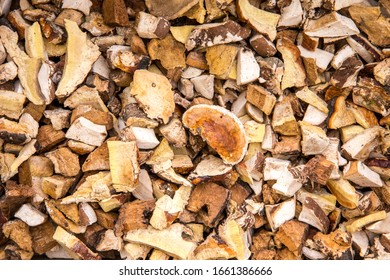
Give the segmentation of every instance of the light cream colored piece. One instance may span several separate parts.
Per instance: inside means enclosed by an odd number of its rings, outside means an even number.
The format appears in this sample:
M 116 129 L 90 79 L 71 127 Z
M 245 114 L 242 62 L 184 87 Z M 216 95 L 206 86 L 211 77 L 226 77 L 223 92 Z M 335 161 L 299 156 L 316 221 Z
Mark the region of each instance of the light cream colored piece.
M 140 244 L 136 244 L 131 242 L 124 245 L 122 250 L 120 251 L 120 255 L 122 259 L 127 260 L 145 260 L 148 254 L 151 250 L 152 248 L 148 246 Z
M 135 198 L 142 200 L 153 200 L 154 198 L 153 193 L 152 182 L 150 178 L 149 173 L 145 169 L 141 169 L 139 174 L 139 178 L 137 187 L 136 188 L 132 193 Z
M 385 234 L 390 232 L 390 212 L 388 212 L 385 219 L 375 222 L 367 226 L 365 228 L 371 232 L 378 234 Z
M 378 125 L 373 127 L 369 128 L 358 134 L 348 141 L 341 146 L 341 150 L 346 152 L 349 156 L 357 160 L 364 161 L 369 155 L 381 142 L 380 138 L 382 133 L 384 129 Z
M 43 105 L 45 101 L 40 89 L 38 81 L 38 73 L 41 66 L 41 59 L 34 57 L 30 57 L 23 51 L 19 48 L 18 43 L 18 34 L 7 27 L 3 25 L 4 26 L 0 26 L 0 37 L 3 44 L 8 54 L 16 64 L 18 67 L 18 75 L 20 82 L 24 89 L 24 93 L 29 100 L 36 105 Z
M 87 17 L 90 13 L 90 9 L 92 5 L 92 2 L 89 0 L 63 0 L 62 3 L 62 9 L 71 9 L 78 10 L 85 14 Z
M 32 227 L 37 226 L 43 223 L 47 220 L 47 215 L 44 214 L 37 209 L 29 203 L 26 203 L 21 206 L 17 211 L 14 216 L 20 219 L 26 223 L 27 225 Z
M 18 68 L 14 62 L 12 61 L 5 63 L 0 65 L 0 84 L 3 84 L 16 78 L 16 77 L 18 73 Z
M 234 250 L 236 254 L 236 258 L 239 260 L 248 260 L 251 255 L 251 252 L 249 248 L 250 244 L 248 239 L 247 241 L 247 236 L 244 231 L 238 223 L 237 221 L 233 220 L 227 220 L 224 224 L 220 226 L 218 232 L 221 238 L 226 242 L 228 246 Z
M 301 56 L 305 58 L 311 58 L 315 59 L 317 67 L 322 71 L 325 71 L 328 67 L 334 56 L 335 55 L 331 53 L 318 48 L 313 51 L 308 50 L 305 48 L 299 45 L 298 47 L 301 53 Z
M 361 230 L 364 226 L 371 224 L 375 222 L 380 221 L 386 219 L 387 215 L 385 211 L 384 210 L 380 211 L 374 212 L 365 216 L 353 219 L 350 220 L 346 222 L 346 230 L 351 233 Z
M 149 222 L 155 229 L 159 229 L 161 230 L 171 225 L 174 221 L 183 211 L 188 202 L 188 200 L 192 190 L 192 188 L 188 186 L 181 186 L 175 193 L 174 197 L 172 199 L 169 195 L 165 195 L 159 198 L 156 202 L 156 206 L 151 217 Z
M 237 3 L 237 8 L 238 14 L 240 18 L 248 22 L 255 30 L 261 34 L 265 35 L 272 41 L 274 41 L 276 37 L 276 29 L 278 22 L 280 18 L 280 15 L 268 12 L 257 8 L 250 4 L 249 0 L 238 0 Z
M 329 139 L 326 135 L 326 134 L 320 127 L 311 125 L 311 124 L 300 121 L 299 124 L 301 129 L 302 135 L 302 139 L 301 143 L 302 147 L 302 153 L 306 155 L 311 155 L 320 154 L 326 149 L 329 144 Z
M 82 142 L 89 145 L 96 146 L 101 146 L 103 143 L 107 135 L 106 127 L 103 125 L 98 125 L 83 117 L 79 117 L 81 118 L 76 119 L 70 127 L 67 132 L 65 136 L 66 138 L 71 139 Z
M 65 28 L 68 34 L 66 55 L 63 75 L 58 85 L 55 95 L 59 98 L 64 98 L 68 96 L 76 89 L 78 85 L 82 83 L 92 67 L 93 63 L 97 60 L 100 55 L 99 48 L 95 45 L 87 38 L 87 34 L 81 31 L 76 22 L 65 20 Z
M 281 9 L 281 17 L 278 22 L 278 27 L 295 27 L 299 26 L 302 21 L 303 17 L 303 11 L 302 7 L 301 2 L 300 0 L 292 0 L 289 5 L 282 8 Z
M 139 165 L 137 160 L 138 150 L 137 146 L 135 141 L 130 142 L 112 141 L 107 142 L 109 153 L 109 158 L 112 181 L 113 186 L 117 192 L 130 192 L 134 190 L 137 185 L 138 177 L 140 170 Z
M 295 213 L 296 201 L 295 197 L 294 197 L 281 203 L 272 205 L 266 205 L 265 207 L 265 211 L 267 219 L 273 232 L 274 232 L 284 223 L 294 218 Z
M 317 126 L 323 123 L 324 123 L 328 116 L 328 114 L 323 112 L 315 107 L 309 104 L 305 112 L 305 114 L 303 120 L 305 122 L 309 123 L 309 124 Z
M 288 39 L 282 38 L 277 41 L 276 48 L 282 55 L 284 63 L 284 74 L 282 80 L 282 90 L 292 87 L 302 87 L 306 85 L 306 74 L 301 57 L 299 56 L 301 55 L 300 51 L 296 45 Z
M 356 25 L 351 19 L 341 15 L 336 12 L 332 12 L 325 15 L 318 19 L 309 20 L 304 30 L 304 31 L 308 36 L 317 37 L 327 37 L 331 38 L 338 37 L 354 35 L 359 34 L 360 32 Z
M 346 179 L 362 187 L 382 187 L 384 184 L 380 177 L 380 175 L 373 171 L 360 161 L 350 161 L 344 168 L 343 172 L 344 174 L 344 179 Z
M 296 96 L 303 101 L 309 104 L 323 112 L 327 114 L 329 111 L 328 106 L 327 108 L 327 103 L 322 99 L 315 93 L 307 87 L 304 87 L 303 89 L 296 92 Z
M 45 110 L 44 112 L 44 116 L 49 119 L 50 119 L 52 125 L 55 130 L 61 130 L 65 128 L 69 127 L 69 121 L 72 111 L 63 109 L 61 108 L 57 108 L 53 110 Z
M 52 238 L 57 241 L 67 252 L 73 259 L 78 260 L 82 259 L 85 260 L 98 260 L 102 258 L 99 255 L 90 250 L 82 241 L 73 235 L 69 233 L 64 229 L 62 227 L 58 226 Z
M 112 250 L 121 251 L 123 247 L 123 240 L 119 237 L 117 237 L 112 229 L 108 229 L 101 238 L 99 242 L 96 246 L 96 250 L 99 251 L 108 251 Z
M 175 105 L 172 88 L 168 79 L 164 76 L 153 73 L 147 70 L 136 70 L 134 75 L 130 93 L 137 101 L 140 106 L 150 118 L 160 120 L 165 124 L 168 123 L 169 119 L 173 113 Z
M 135 138 L 137 145 L 139 149 L 154 149 L 160 143 L 155 134 L 154 130 L 150 128 L 136 127 L 134 126 L 130 128 Z
M 250 121 L 245 122 L 244 127 L 246 135 L 247 138 L 249 143 L 261 143 L 263 140 L 265 132 L 265 124 L 261 124 L 253 120 L 248 120 Z
M 272 180 L 277 180 L 287 169 L 290 164 L 290 161 L 271 157 L 267 157 L 265 160 L 265 163 L 263 172 L 263 176 L 265 181 Z
M 260 74 L 260 67 L 255 58 L 254 53 L 250 49 L 240 48 L 237 58 L 237 85 L 242 85 L 247 84 L 254 81 L 259 78 Z
M 332 67 L 337 70 L 338 69 L 342 66 L 343 63 L 346 59 L 351 57 L 355 55 L 355 51 L 347 44 L 345 45 L 337 51 L 333 58 L 331 62 Z
M 199 93 L 204 97 L 208 99 L 212 99 L 214 95 L 214 75 L 201 75 L 196 77 L 195 77 L 190 80 L 194 86 L 195 90 Z
M 165 229 L 161 230 L 157 230 L 149 226 L 147 229 L 142 229 L 134 230 L 127 232 L 124 238 L 125 241 L 133 242 L 150 246 L 159 249 L 167 254 L 180 259 L 189 259 L 197 245 L 193 242 L 183 239 L 183 234 L 192 235 L 192 231 L 183 225 L 178 223 L 174 223 L 169 227 Z
M 302 183 L 296 178 L 294 178 L 293 174 L 286 168 L 277 179 L 276 183 L 272 185 L 272 188 L 277 192 L 283 195 L 288 197 L 292 197 L 302 186 Z
M 19 119 L 23 109 L 23 106 L 26 100 L 26 97 L 22 94 L 11 91 L 4 90 L 0 90 L 0 115 L 3 115 L 8 117 L 12 119 Z
M 191 33 L 196 26 L 194 25 L 184 25 L 182 26 L 172 26 L 170 27 L 170 31 L 175 39 L 179 42 L 185 44 L 187 41 Z
M 374 73 L 375 79 L 383 85 L 385 85 L 389 86 L 390 84 L 390 58 L 387 58 L 377 64 L 374 68 Z

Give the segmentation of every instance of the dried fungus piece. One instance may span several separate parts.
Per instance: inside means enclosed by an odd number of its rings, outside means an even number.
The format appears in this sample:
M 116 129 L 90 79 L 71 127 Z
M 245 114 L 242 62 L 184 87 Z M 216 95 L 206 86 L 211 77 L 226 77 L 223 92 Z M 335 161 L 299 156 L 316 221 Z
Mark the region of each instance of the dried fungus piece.
M 129 192 L 133 191 L 136 187 L 138 181 L 138 177 L 140 170 L 139 165 L 137 160 L 138 156 L 138 150 L 135 142 L 107 141 L 109 156 L 110 168 L 112 179 L 113 186 L 117 192 Z
M 192 232 L 189 228 L 179 223 L 174 223 L 169 227 L 165 229 L 161 230 L 157 230 L 151 227 L 144 229 L 133 230 L 127 232 L 124 238 L 125 241 L 134 242 L 138 244 L 142 244 L 147 245 L 160 250 L 171 256 L 181 259 L 189 259 L 196 247 L 196 243 L 191 241 L 186 240 L 182 237 L 186 235 L 192 236 Z
M 246 154 L 248 142 L 246 138 L 243 126 L 236 116 L 226 109 L 218 106 L 201 104 L 199 105 L 194 105 L 185 112 L 183 116 L 183 124 L 195 135 L 200 135 L 221 157 L 226 164 L 235 164 L 241 161 Z
M 238 0 L 237 3 L 237 8 L 238 14 L 240 18 L 246 21 L 258 32 L 263 35 L 265 35 L 272 41 L 274 41 L 276 37 L 276 29 L 278 22 L 280 18 L 280 15 L 273 13 L 271 13 L 261 9 L 259 9 L 254 6 L 247 0 Z
M 100 52 L 97 46 L 92 43 L 87 37 L 87 34 L 82 32 L 74 21 L 65 20 L 65 28 L 68 34 L 66 55 L 63 75 L 58 85 L 55 95 L 59 98 L 64 98 L 69 96 L 75 90 L 78 85 L 82 83 L 91 69 L 93 64 L 98 58 L 100 56 Z
M 147 70 L 137 70 L 134 74 L 133 82 L 130 93 L 137 101 L 141 107 L 150 118 L 160 120 L 165 124 L 167 124 L 174 110 L 174 97 L 171 85 L 166 77 L 151 72 Z

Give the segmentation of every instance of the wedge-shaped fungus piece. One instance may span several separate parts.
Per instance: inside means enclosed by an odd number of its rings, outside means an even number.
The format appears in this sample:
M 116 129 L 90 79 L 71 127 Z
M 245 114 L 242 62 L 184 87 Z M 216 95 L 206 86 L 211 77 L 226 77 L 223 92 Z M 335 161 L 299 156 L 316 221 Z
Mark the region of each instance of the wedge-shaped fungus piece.
M 191 32 L 189 36 L 185 45 L 188 51 L 198 47 L 210 47 L 216 45 L 222 44 L 226 44 L 239 41 L 244 40 L 250 36 L 250 28 L 241 27 L 236 21 L 229 20 L 221 23 L 213 23 L 201 25 L 194 28 Z
M 86 86 L 81 86 L 83 87 L 78 88 L 74 93 L 65 100 L 64 105 L 66 107 L 70 107 L 68 108 L 74 109 L 82 105 L 88 105 L 93 107 L 94 109 L 99 110 L 104 112 L 108 112 L 108 110 L 106 106 L 101 98 L 97 89 Z
M 168 20 L 172 20 L 184 16 L 184 14 L 197 4 L 198 4 L 199 0 L 173 0 L 168 2 L 163 0 L 146 0 L 145 3 L 148 9 L 152 15 L 159 17 L 163 17 Z
M 301 3 L 299 0 L 293 0 L 288 4 L 284 5 L 281 9 L 281 17 L 278 22 L 278 27 L 294 27 L 299 26 L 303 18 L 303 11 Z
M 102 258 L 96 253 L 92 251 L 79 239 L 75 236 L 69 233 L 64 229 L 62 227 L 58 226 L 53 236 L 54 240 L 56 240 L 68 253 L 73 259 L 78 260 L 82 259 L 85 260 L 98 260 Z
M 46 102 L 40 90 L 38 79 L 38 73 L 40 69 L 41 65 L 41 58 L 28 56 L 25 52 L 20 49 L 18 45 L 18 37 L 17 33 L 13 31 L 4 25 L 0 27 L 0 37 L 3 44 L 7 52 L 12 59 L 18 67 L 18 76 L 22 86 L 24 90 L 24 93 L 29 100 L 36 105 L 42 105 Z M 40 32 L 39 24 L 38 26 L 39 32 L 36 36 L 39 36 Z M 38 25 L 34 25 L 34 29 L 35 27 Z
M 113 186 L 117 192 L 131 192 L 136 188 L 138 180 L 138 176 L 140 171 L 139 165 L 137 160 L 138 154 L 138 149 L 134 141 L 129 142 L 113 141 L 107 141 L 109 156 L 110 168 Z
M 16 92 L 4 90 L 0 90 L 0 114 L 12 119 L 19 119 L 20 115 L 21 115 L 26 98 L 24 95 Z M 0 72 L 1 74 L 1 69 Z
M 230 195 L 230 191 L 227 189 L 214 183 L 209 182 L 205 183 L 202 183 L 196 186 L 192 192 L 187 205 L 187 210 L 197 213 L 197 216 L 201 222 L 210 227 L 214 227 L 219 221 L 223 212 L 227 205 Z
M 249 247 L 250 244 L 246 234 L 240 225 L 236 220 L 228 220 L 220 226 L 218 231 L 221 238 L 225 241 L 228 246 L 234 250 L 236 254 L 236 258 L 239 260 L 248 260 L 251 254 Z
M 310 58 L 315 59 L 316 65 L 321 71 L 325 71 L 330 63 L 334 55 L 331 53 L 318 48 L 313 51 L 308 50 L 302 46 L 298 46 L 299 49 L 303 58 Z
M 148 44 L 148 52 L 152 60 L 160 60 L 163 67 L 168 70 L 174 69 L 177 67 L 184 68 L 186 67 L 185 58 L 185 48 L 183 44 L 175 40 L 172 35 L 169 34 L 162 39 L 152 39 Z
M 307 224 L 300 222 L 296 220 L 291 220 L 281 225 L 277 233 L 276 234 L 275 239 L 279 241 L 285 245 L 290 251 L 294 253 L 294 255 L 298 256 L 302 254 L 302 249 L 307 237 L 309 228 Z
M 236 67 L 236 59 L 239 48 L 233 45 L 216 45 L 206 49 L 206 58 L 209 69 L 210 74 L 214 75 L 218 78 L 223 79 L 227 79 L 231 72 L 233 67 Z
M 386 219 L 387 215 L 385 211 L 383 210 L 381 211 L 377 211 L 369 214 L 365 216 L 352 219 L 347 221 L 346 224 L 346 229 L 347 231 L 352 233 L 360 230 L 364 227 L 375 222 L 377 222 Z
M 96 246 L 96 250 L 99 251 L 107 251 L 114 250 L 119 251 L 122 249 L 123 245 L 123 240 L 119 237 L 116 236 L 113 230 L 109 229 L 110 230 L 105 231 L 99 242 Z
M 237 3 L 237 12 L 241 19 L 247 22 L 258 32 L 263 35 L 266 35 L 271 41 L 275 41 L 277 31 L 276 28 L 278 24 L 279 18 L 280 20 L 280 15 L 256 8 L 255 6 L 251 5 L 249 0 L 238 0 Z
M 344 179 L 346 179 L 362 187 L 382 187 L 384 184 L 379 175 L 379 174 L 373 171 L 360 161 L 350 161 L 345 167 L 343 171 L 344 175 Z
M 226 164 L 235 164 L 241 161 L 246 154 L 248 142 L 245 135 L 244 127 L 237 117 L 229 111 L 219 106 L 202 104 L 198 105 L 194 105 L 185 112 L 183 116 L 183 124 L 195 135 L 200 135 L 221 157 Z
M 167 124 L 174 110 L 175 105 L 173 92 L 168 79 L 164 76 L 153 73 L 147 70 L 138 70 L 135 71 L 130 93 L 136 99 L 140 106 L 150 118 L 160 120 L 165 124 Z
M 275 45 L 263 35 L 259 34 L 257 34 L 250 38 L 250 44 L 257 54 L 258 54 L 263 57 L 272 57 L 277 51 Z
M 195 169 L 188 177 L 189 180 L 196 185 L 201 182 L 208 180 L 208 179 L 213 180 L 217 179 L 217 177 L 222 177 L 228 173 L 232 171 L 232 166 L 223 162 L 222 159 L 216 157 L 212 155 L 207 155 L 197 164 Z
M 359 196 L 356 192 L 355 188 L 346 180 L 342 178 L 341 179 L 335 180 L 328 180 L 326 184 L 328 188 L 336 198 L 339 203 L 343 206 L 349 209 L 353 209 L 357 207 L 358 206 Z
M 294 218 L 295 213 L 296 201 L 295 197 L 278 204 L 270 205 L 266 205 L 265 207 L 265 211 L 267 219 L 272 230 L 274 232 L 283 224 L 288 221 Z
M 20 219 L 25 222 L 28 226 L 34 227 L 43 224 L 47 219 L 47 215 L 44 214 L 37 209 L 29 203 L 25 204 L 23 204 L 15 214 L 15 217 Z
M 98 58 L 100 54 L 99 48 L 95 45 L 87 38 L 87 34 L 82 32 L 76 23 L 65 19 L 65 28 L 68 34 L 67 45 L 67 50 L 65 59 L 65 63 L 63 75 L 58 85 L 55 95 L 59 98 L 64 98 L 70 95 L 76 89 L 78 85 L 82 83 L 91 69 L 93 64 Z
M 241 48 L 238 53 L 237 60 L 237 85 L 242 85 L 247 84 L 254 81 L 259 78 L 260 74 L 260 67 L 255 58 L 254 53 L 251 49 Z
M 296 96 L 303 101 L 309 104 L 318 109 L 322 112 L 324 113 L 328 113 L 329 111 L 328 106 L 327 108 L 327 103 L 322 99 L 315 93 L 307 87 L 304 87 L 303 89 L 296 92 Z
M 302 152 L 306 155 L 313 155 L 320 154 L 326 149 L 329 144 L 329 139 L 326 135 L 326 134 L 320 127 L 311 125 L 311 124 L 300 121 L 299 124 L 301 129 L 302 137 L 301 146 L 302 144 Z
M 168 34 L 170 29 L 170 25 L 169 21 L 162 17 L 156 17 L 150 14 L 143 12 L 139 12 L 136 16 L 136 20 L 135 22 L 137 34 L 142 38 L 152 39 L 157 38 L 162 39 Z
M 69 121 L 72 111 L 63 109 L 61 108 L 57 108 L 53 110 L 45 110 L 44 112 L 44 116 L 49 119 L 52 125 L 55 130 L 61 130 L 69 127 Z
M 371 232 L 379 234 L 385 234 L 389 232 L 390 230 L 390 213 L 389 211 L 386 215 L 386 218 L 371 224 L 365 227 L 365 228 Z
M 292 87 L 301 87 L 306 85 L 306 75 L 301 56 L 300 50 L 293 42 L 286 38 L 282 38 L 277 41 L 276 48 L 282 55 L 284 63 L 284 72 L 282 80 L 282 90 Z
M 71 139 L 82 142 L 89 145 L 96 146 L 101 146 L 104 141 L 107 135 L 106 127 L 104 125 L 100 125 L 96 124 L 89 120 L 83 117 L 81 117 L 75 120 L 68 130 L 65 136 L 66 138 Z
M 326 233 L 327 232 L 329 228 L 330 222 L 328 218 L 322 209 L 316 202 L 315 200 L 309 197 L 306 197 L 303 203 L 303 206 L 298 218 L 299 221 L 306 223 L 316 228 L 322 232 L 322 233 Z
M 236 256 L 236 252 L 231 248 L 227 245 L 225 241 L 221 239 L 221 237 L 214 232 L 208 235 L 204 242 L 199 245 L 194 251 L 195 259 L 200 260 L 225 260 L 233 258 Z
M 313 125 L 319 125 L 323 123 L 328 118 L 328 114 L 325 113 L 319 110 L 315 107 L 311 105 L 309 105 L 306 110 L 305 113 L 303 120 L 305 122 L 309 123 Z
M 329 38 L 347 36 L 358 34 L 360 33 L 359 29 L 356 26 L 354 22 L 350 19 L 335 12 L 332 12 L 325 15 L 318 19 L 309 20 L 305 28 L 306 35 L 316 37 L 331 37 Z
M 383 132 L 383 128 L 379 126 L 376 126 L 371 128 L 366 129 L 349 140 L 341 146 L 341 150 L 347 154 L 350 157 L 354 159 L 364 161 L 369 155 L 381 142 L 381 136 Z
M 374 73 L 375 79 L 383 85 L 385 85 L 389 86 L 390 84 L 390 58 L 387 58 L 377 64 L 374 68 Z
M 178 223 L 174 223 L 169 227 L 165 229 L 161 230 L 157 230 L 151 227 L 145 229 L 141 229 L 129 231 L 125 234 L 124 240 L 130 242 L 147 245 L 160 250 L 171 256 L 181 259 L 189 259 L 192 255 L 197 245 L 195 242 L 185 240 L 182 236 L 192 236 L 192 231 L 184 225 Z

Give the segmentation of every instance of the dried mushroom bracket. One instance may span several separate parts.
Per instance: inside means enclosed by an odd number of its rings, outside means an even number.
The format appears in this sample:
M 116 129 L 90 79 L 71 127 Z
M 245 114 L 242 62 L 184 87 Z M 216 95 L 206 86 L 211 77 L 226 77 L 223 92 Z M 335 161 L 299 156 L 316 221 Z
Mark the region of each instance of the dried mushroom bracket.
M 0 259 L 152 259 L 390 259 L 390 2 L 386 0 L 236 0 L 19 0 L 0 0 Z

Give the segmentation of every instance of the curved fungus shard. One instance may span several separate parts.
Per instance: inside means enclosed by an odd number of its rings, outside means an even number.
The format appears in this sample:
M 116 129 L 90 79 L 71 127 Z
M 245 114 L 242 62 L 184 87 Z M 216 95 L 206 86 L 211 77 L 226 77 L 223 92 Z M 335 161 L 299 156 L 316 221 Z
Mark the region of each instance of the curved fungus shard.
M 243 125 L 235 115 L 229 111 L 219 106 L 202 104 L 198 105 L 194 105 L 185 112 L 183 116 L 183 124 L 195 135 L 200 135 L 221 157 L 226 164 L 236 164 L 240 162 L 246 154 L 248 143 Z
M 87 34 L 81 31 L 76 22 L 68 20 L 65 20 L 65 28 L 68 34 L 67 49 L 64 71 L 62 78 L 55 93 L 56 96 L 60 98 L 64 98 L 70 95 L 76 89 L 78 85 L 82 83 L 92 67 L 93 63 L 97 60 L 100 55 L 99 47 L 95 45 L 87 38 Z

